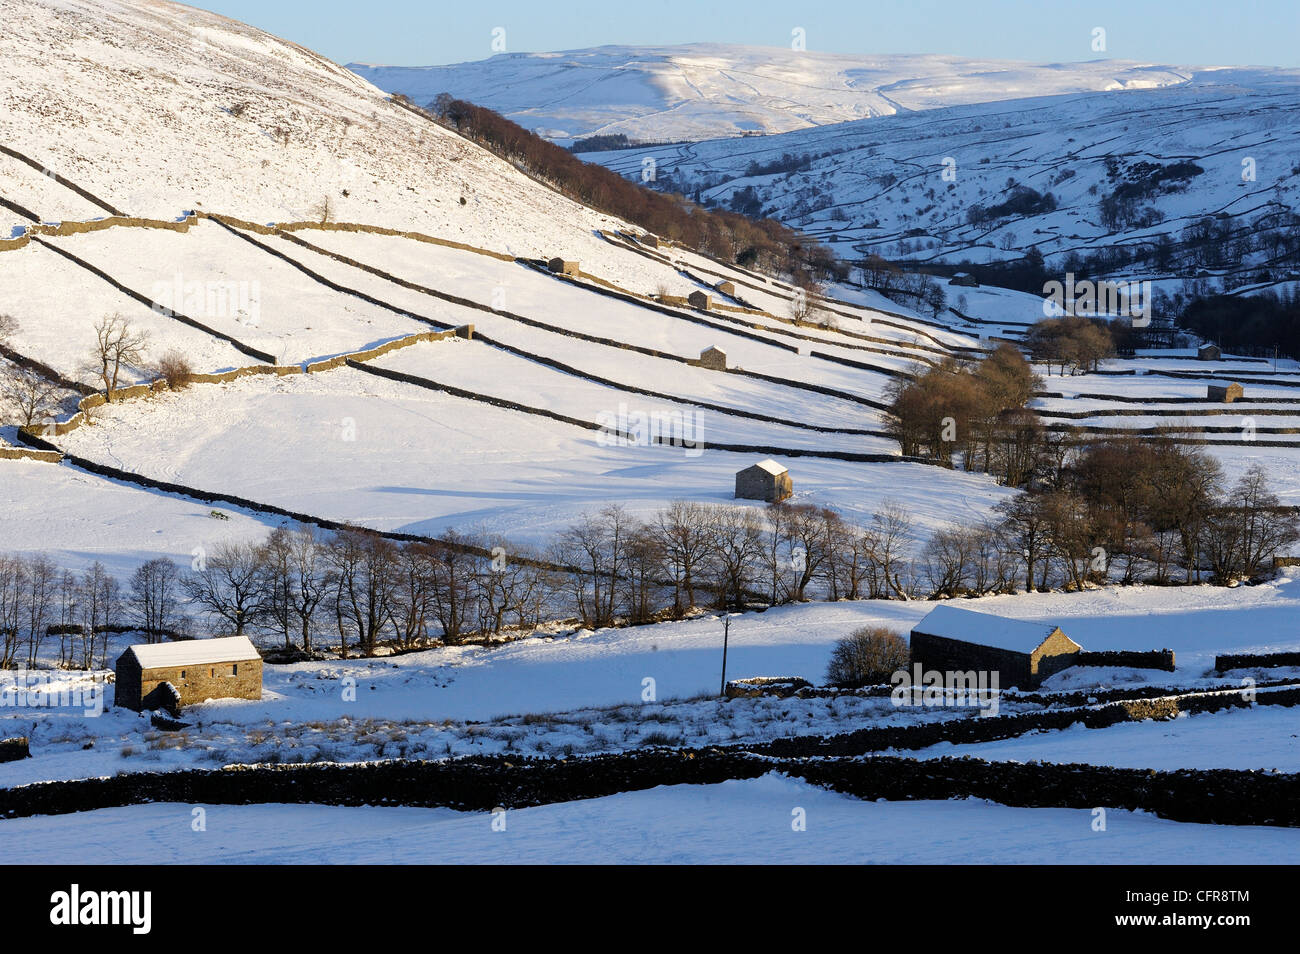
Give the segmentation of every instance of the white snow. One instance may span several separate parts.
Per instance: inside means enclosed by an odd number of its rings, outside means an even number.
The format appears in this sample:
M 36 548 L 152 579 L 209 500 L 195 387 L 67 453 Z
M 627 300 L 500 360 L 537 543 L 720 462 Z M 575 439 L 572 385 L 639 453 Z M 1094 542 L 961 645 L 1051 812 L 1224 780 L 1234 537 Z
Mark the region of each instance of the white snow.
M 865 802 L 774 774 L 756 779 L 709 786 L 673 786 L 561 804 L 507 810 L 504 831 L 488 812 L 463 813 L 445 809 L 279 805 L 234 806 L 159 804 L 100 810 L 79 815 L 13 819 L 0 822 L 10 858 L 69 864 L 111 859 L 114 863 L 265 864 L 316 863 L 552 864 L 601 862 L 607 864 L 866 864 L 961 864 L 965 863 L 1132 864 L 1136 857 L 1149 864 L 1293 864 L 1300 853 L 1300 829 L 1184 824 L 1138 812 L 1110 809 L 1105 831 L 1094 831 L 1090 809 L 1013 808 L 980 801 Z M 195 806 L 204 808 L 206 831 L 192 831 Z M 793 810 L 803 809 L 807 830 L 795 831 Z

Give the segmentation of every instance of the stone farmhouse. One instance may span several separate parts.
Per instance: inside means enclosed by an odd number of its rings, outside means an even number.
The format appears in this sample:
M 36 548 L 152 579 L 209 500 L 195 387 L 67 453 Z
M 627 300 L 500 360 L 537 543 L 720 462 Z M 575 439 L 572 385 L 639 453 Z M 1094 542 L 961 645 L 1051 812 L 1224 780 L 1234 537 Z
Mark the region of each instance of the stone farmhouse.
M 115 705 L 139 711 L 160 708 L 172 710 L 208 699 L 219 698 L 260 699 L 262 694 L 262 659 L 256 648 L 246 636 L 188 640 L 164 643 L 131 645 L 121 654 L 116 662 Z
M 1046 677 L 1072 664 L 1070 657 L 1083 649 L 1054 624 L 1014 620 L 958 608 L 943 602 L 912 628 L 910 643 L 913 664 L 920 663 L 925 671 L 998 671 L 1000 688 L 1015 686 L 1025 689 L 1036 688 Z
M 770 458 L 737 472 L 735 483 L 735 498 L 760 500 L 772 503 L 783 500 L 792 495 L 792 481 L 787 469 Z

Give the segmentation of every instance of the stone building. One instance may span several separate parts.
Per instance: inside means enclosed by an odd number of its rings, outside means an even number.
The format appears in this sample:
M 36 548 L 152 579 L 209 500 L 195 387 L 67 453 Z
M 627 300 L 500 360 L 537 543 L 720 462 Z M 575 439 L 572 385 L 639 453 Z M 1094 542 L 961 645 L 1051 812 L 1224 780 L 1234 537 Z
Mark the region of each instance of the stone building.
M 691 292 L 688 296 L 688 301 L 690 306 L 697 309 L 707 311 L 711 306 L 711 296 L 704 292 L 699 290 Z
M 1207 400 L 1223 403 L 1231 403 L 1244 397 L 1244 389 L 1239 383 L 1232 383 L 1225 386 L 1219 386 L 1211 385 L 1207 387 Z
M 155 644 L 132 645 L 121 654 L 116 663 L 115 705 L 135 710 L 164 708 L 172 709 L 214 698 L 237 698 L 260 699 L 262 692 L 262 662 L 260 654 L 246 636 L 188 640 Z
M 735 498 L 761 500 L 771 503 L 780 501 L 792 495 L 792 481 L 787 469 L 770 458 L 737 472 L 735 482 Z
M 714 288 L 720 295 L 724 295 L 730 297 L 734 297 L 736 293 L 736 288 L 733 282 L 726 280 L 720 280 L 715 284 Z
M 640 237 L 641 244 L 651 248 L 660 248 L 660 240 L 657 236 L 647 233 Z
M 964 272 L 958 272 L 949 281 L 949 286 L 968 287 L 980 287 L 978 282 L 971 274 Z
M 1221 349 L 1216 345 L 1207 343 L 1202 345 L 1198 348 L 1197 355 L 1199 360 L 1221 360 Z
M 548 265 L 548 269 L 553 273 L 577 277 L 580 273 L 580 263 L 577 261 L 568 261 L 557 257 L 549 260 Z
M 697 362 L 698 366 L 709 369 L 716 370 L 727 370 L 727 355 L 725 351 L 715 346 L 712 346 L 702 351 Z
M 1071 665 L 1069 657 L 1083 649 L 1053 624 L 1014 620 L 940 604 L 912 628 L 910 641 L 913 664 L 920 663 L 924 670 L 944 672 L 998 672 L 999 687 L 1035 688 L 1046 677 Z

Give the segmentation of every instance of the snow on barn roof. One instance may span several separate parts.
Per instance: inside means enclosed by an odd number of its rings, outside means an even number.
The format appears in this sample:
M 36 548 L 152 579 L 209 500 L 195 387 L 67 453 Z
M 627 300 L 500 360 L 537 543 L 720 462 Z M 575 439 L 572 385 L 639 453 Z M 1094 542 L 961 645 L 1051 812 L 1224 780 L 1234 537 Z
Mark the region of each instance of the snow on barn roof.
M 752 466 L 759 468 L 770 474 L 775 476 L 787 472 L 787 468 L 781 465 L 769 457 Z
M 166 643 L 133 645 L 127 648 L 135 657 L 142 669 L 167 668 L 185 665 L 200 665 L 210 663 L 236 662 L 261 658 L 259 652 L 246 636 L 188 640 Z
M 1058 627 L 1051 623 L 1016 620 L 940 604 L 912 628 L 916 632 L 1015 652 L 1030 653 L 1045 641 Z

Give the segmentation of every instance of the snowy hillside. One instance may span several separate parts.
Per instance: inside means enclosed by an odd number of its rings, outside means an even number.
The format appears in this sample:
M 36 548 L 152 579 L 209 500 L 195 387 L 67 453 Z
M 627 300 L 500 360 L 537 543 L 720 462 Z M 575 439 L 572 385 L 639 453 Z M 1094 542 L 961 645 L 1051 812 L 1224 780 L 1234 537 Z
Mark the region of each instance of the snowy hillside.
M 515 254 L 540 254 L 561 244 L 591 246 L 590 229 L 609 226 L 609 220 L 540 187 L 503 162 L 389 101 L 386 95 L 348 71 L 311 51 L 214 14 L 170 3 L 85 0 L 6 0 L 0 51 L 0 142 L 32 163 L 0 152 L 0 194 L 48 222 L 104 216 L 108 206 L 129 215 L 171 219 L 190 209 L 211 210 L 258 222 L 321 219 L 326 201 L 331 220 L 379 222 L 394 228 L 417 228 Z M 0 237 L 28 221 L 12 208 L 0 207 Z M 96 203 L 40 174 L 44 170 L 62 176 L 101 202 Z
M 1147 89 L 1186 83 L 1193 72 L 1183 67 L 1110 60 L 1079 63 L 1036 64 L 932 55 L 855 55 L 721 44 L 689 44 L 663 47 L 612 46 L 552 53 L 503 53 L 484 60 L 444 66 L 404 67 L 352 63 L 349 68 L 385 91 L 404 93 L 422 105 L 443 91 L 493 109 L 548 138 L 563 140 L 599 134 L 625 134 L 630 140 L 673 141 L 774 133 L 947 106 L 1089 91 Z
M 1293 120 L 1300 106 L 1300 72 L 1228 69 L 1195 73 L 1187 83 L 1166 88 L 1015 99 L 822 126 L 779 135 L 586 154 L 582 157 L 639 179 L 646 158 L 653 158 L 657 185 L 728 207 L 746 198 L 753 208 L 825 240 L 844 259 L 875 252 L 889 259 L 929 263 L 990 262 L 1018 258 L 1034 248 L 1059 272 L 1068 256 L 1114 247 L 1153 254 L 1166 238 L 1170 252 L 1125 271 L 1125 278 L 1185 277 L 1204 269 L 1209 276 L 1272 270 L 1277 281 L 1277 251 L 1266 248 L 1219 262 L 1222 241 L 1187 251 L 1183 231 L 1205 216 L 1233 227 L 1233 238 L 1293 229 L 1291 216 L 1300 205 L 1300 129 Z M 1115 218 L 1106 218 L 1103 201 L 1115 204 Z
M 12 239 L 0 249 L 0 298 L 18 324 L 7 346 L 68 384 L 48 442 L 98 466 L 326 519 L 421 535 L 474 529 L 540 545 L 584 512 L 618 498 L 643 515 L 680 496 L 730 501 L 734 472 L 761 456 L 800 458 L 798 496 L 866 516 L 886 498 L 906 503 L 921 532 L 965 506 L 974 519 L 1007 493 L 986 477 L 947 472 L 926 476 L 952 489 L 944 502 L 889 479 L 860 488 L 862 469 L 934 470 L 902 460 L 882 431 L 881 399 L 888 382 L 914 365 L 979 348 L 977 336 L 908 318 L 885 299 L 836 305 L 832 322 L 797 328 L 788 315 L 794 290 L 679 248 L 642 246 L 630 226 L 576 204 L 304 49 L 219 17 L 167 5 L 21 0 L 0 46 L 6 105 L 0 130 L 13 155 L 0 155 L 0 214 Z M 20 512 L 51 494 L 75 531 L 47 534 L 12 523 L 0 551 L 56 547 L 73 567 L 93 557 L 130 567 L 124 544 L 143 557 L 189 553 L 196 528 L 167 501 L 80 471 L 75 480 L 38 480 L 29 461 L 0 461 Z M 97 320 L 116 313 L 147 337 L 141 359 L 121 369 L 121 386 L 152 381 L 160 358 L 176 350 L 201 374 L 257 373 L 74 414 L 73 390 L 103 386 L 90 365 Z M 646 415 L 686 426 L 695 450 L 608 440 L 600 427 L 621 415 Z M 157 510 L 158 533 L 142 534 L 93 523 L 109 500 L 135 514 Z M 210 528 L 241 539 L 262 532 L 270 517 L 241 514 L 236 525 Z M 554 254 L 581 263 L 580 276 L 561 279 L 536 266 Z M 725 371 L 698 366 L 699 353 L 715 345 L 729 354 Z M 396 344 L 403 349 L 342 368 L 342 357 Z M 716 296 L 707 313 L 683 303 L 696 290 Z M 739 297 L 718 296 L 711 285 L 723 278 L 737 283 Z M 472 338 L 421 339 L 469 324 Z M 68 230 L 42 223 L 101 221 Z M 266 228 L 266 222 L 293 223 L 292 233 Z M 72 70 L 47 51 L 76 57 Z

